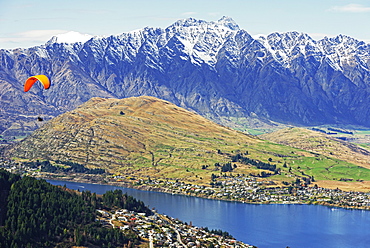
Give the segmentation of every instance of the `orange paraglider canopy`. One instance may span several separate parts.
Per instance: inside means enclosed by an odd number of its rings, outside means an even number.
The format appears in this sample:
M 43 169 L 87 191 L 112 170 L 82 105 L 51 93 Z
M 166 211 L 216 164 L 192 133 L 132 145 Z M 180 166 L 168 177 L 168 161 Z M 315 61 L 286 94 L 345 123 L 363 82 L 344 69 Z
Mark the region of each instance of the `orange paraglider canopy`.
M 40 81 L 43 84 L 44 88 L 44 89 L 48 89 L 50 86 L 50 82 L 47 76 L 43 75 L 34 75 L 36 76 L 32 76 L 27 79 L 24 86 L 24 92 L 26 92 L 30 90 L 30 89 L 36 81 Z

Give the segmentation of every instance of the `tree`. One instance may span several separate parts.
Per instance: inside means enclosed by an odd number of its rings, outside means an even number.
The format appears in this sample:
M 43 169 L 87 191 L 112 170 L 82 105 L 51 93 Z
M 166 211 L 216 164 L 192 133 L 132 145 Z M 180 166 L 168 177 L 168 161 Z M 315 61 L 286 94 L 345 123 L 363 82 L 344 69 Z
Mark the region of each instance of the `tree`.
M 218 177 L 216 175 L 212 173 L 211 178 L 212 182 L 213 181 Z
M 294 183 L 296 186 L 300 186 L 301 184 L 301 180 L 298 178 L 297 177 Z
M 292 194 L 293 193 L 293 189 L 295 189 L 291 186 L 289 186 L 288 189 L 289 194 Z
M 97 205 L 103 208 L 108 208 L 103 205 L 102 199 L 98 197 L 90 192 L 84 192 L 78 194 L 65 188 L 52 185 L 44 180 L 39 180 L 26 176 L 22 178 L 0 169 L 0 186 L 1 192 L 8 191 L 6 214 L 6 218 L 0 229 L 0 247 L 59 247 L 58 243 L 64 243 L 66 248 L 78 245 L 90 244 L 94 247 L 107 247 L 110 242 L 112 247 L 122 247 L 130 241 L 125 237 L 123 233 L 115 229 L 109 229 L 102 227 L 99 222 L 95 222 Z M 128 204 L 127 209 L 139 212 L 145 212 L 146 208 L 151 213 L 145 206 L 143 202 L 137 200 L 120 192 L 112 192 L 107 194 L 112 196 L 113 204 Z M 131 240 L 134 244 L 139 237 L 135 237 Z
M 227 163 L 223 165 L 222 164 L 221 171 L 222 172 L 229 172 L 233 170 L 232 166 L 230 162 Z

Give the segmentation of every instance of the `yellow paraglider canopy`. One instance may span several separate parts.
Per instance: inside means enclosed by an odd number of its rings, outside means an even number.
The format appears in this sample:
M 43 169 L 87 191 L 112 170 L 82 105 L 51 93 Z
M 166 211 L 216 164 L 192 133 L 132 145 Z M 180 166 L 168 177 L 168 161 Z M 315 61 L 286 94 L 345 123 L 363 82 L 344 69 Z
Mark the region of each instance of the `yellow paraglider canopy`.
M 44 88 L 44 89 L 48 89 L 50 86 L 50 82 L 47 76 L 43 75 L 34 75 L 36 76 L 32 76 L 27 79 L 24 86 L 24 92 L 26 92 L 30 90 L 33 85 L 36 81 L 40 81 L 43 84 Z

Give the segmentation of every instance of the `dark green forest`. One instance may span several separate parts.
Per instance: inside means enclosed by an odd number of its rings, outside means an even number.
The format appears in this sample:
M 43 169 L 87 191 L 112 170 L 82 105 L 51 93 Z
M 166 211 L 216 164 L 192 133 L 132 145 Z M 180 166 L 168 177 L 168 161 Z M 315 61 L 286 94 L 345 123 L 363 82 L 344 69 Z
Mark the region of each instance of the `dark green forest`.
M 96 209 L 106 209 L 106 210 L 123 208 L 134 211 L 143 212 L 150 214 L 151 212 L 143 203 L 126 194 L 123 194 L 121 190 L 109 191 L 102 196 L 98 196 L 94 193 L 88 191 L 80 192 L 73 191 L 63 187 L 52 185 L 44 180 L 37 179 L 30 177 L 19 177 L 0 168 L 0 248 L 31 247 L 65 247 L 78 246 L 101 247 L 133 247 L 139 243 L 139 238 L 133 233 L 125 234 L 116 229 L 104 227 L 98 222 L 96 222 Z
M 262 169 L 271 171 L 275 173 L 277 173 L 276 165 L 274 164 L 267 163 L 260 161 L 255 160 L 244 156 L 241 154 L 237 154 L 233 156 L 231 156 L 231 161 L 234 162 L 239 162 L 245 164 L 250 164 L 257 167 L 258 169 Z
M 106 170 L 100 168 L 90 169 L 86 168 L 84 165 L 68 161 L 63 161 L 57 160 L 56 163 L 61 165 L 65 165 L 67 167 L 55 166 L 48 161 L 39 161 L 23 162 L 23 166 L 24 165 L 31 168 L 36 168 L 40 167 L 41 171 L 44 172 L 58 173 L 63 172 L 67 173 L 70 172 L 76 173 L 97 174 L 104 174 Z

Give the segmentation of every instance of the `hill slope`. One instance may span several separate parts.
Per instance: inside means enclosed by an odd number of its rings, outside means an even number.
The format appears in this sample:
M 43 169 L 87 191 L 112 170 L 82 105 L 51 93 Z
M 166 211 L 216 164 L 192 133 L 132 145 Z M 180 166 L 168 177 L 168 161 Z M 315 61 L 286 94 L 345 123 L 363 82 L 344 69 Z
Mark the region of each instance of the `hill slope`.
M 275 142 L 281 144 L 317 153 L 325 156 L 334 158 L 361 166 L 370 169 L 370 151 L 363 148 L 354 144 L 337 139 L 325 134 L 316 131 L 312 131 L 307 129 L 301 128 L 287 128 L 270 133 L 266 134 L 260 136 L 261 138 Z
M 209 184 L 213 174 L 219 175 L 226 171 L 232 175 L 250 175 L 277 181 L 291 181 L 296 178 L 313 177 L 317 180 L 332 180 L 349 179 L 353 181 L 370 180 L 370 173 L 366 163 L 359 166 L 341 157 L 331 157 L 314 150 L 296 148 L 271 142 L 224 127 L 166 101 L 151 97 L 144 96 L 121 99 L 94 98 L 72 111 L 63 114 L 51 120 L 22 141 L 6 148 L 3 153 L 4 156 L 13 158 L 19 161 L 50 161 L 57 166 L 65 166 L 65 162 L 78 163 L 90 168 L 104 169 L 108 172 L 128 178 L 150 178 L 177 180 L 199 184 Z M 353 161 L 361 161 L 362 157 L 353 151 Z M 227 165 L 229 166 L 227 170 L 222 169 Z M 298 133 L 305 132 L 298 129 Z
M 246 147 L 251 143 L 263 142 L 256 138 L 219 125 L 166 101 L 151 97 L 142 96 L 119 100 L 114 99 L 93 98 L 78 108 L 54 118 L 21 142 L 5 152 L 5 156 L 11 156 L 30 159 L 71 161 L 79 163 L 95 168 L 102 168 L 115 173 L 138 170 L 146 174 L 156 173 L 160 167 L 163 173 L 175 173 L 179 170 L 183 172 L 190 169 L 200 170 L 202 165 L 212 165 L 216 162 L 224 161 L 224 156 L 218 153 L 219 149 L 226 149 L 229 153 L 234 149 Z M 154 170 L 149 173 L 148 170 Z

